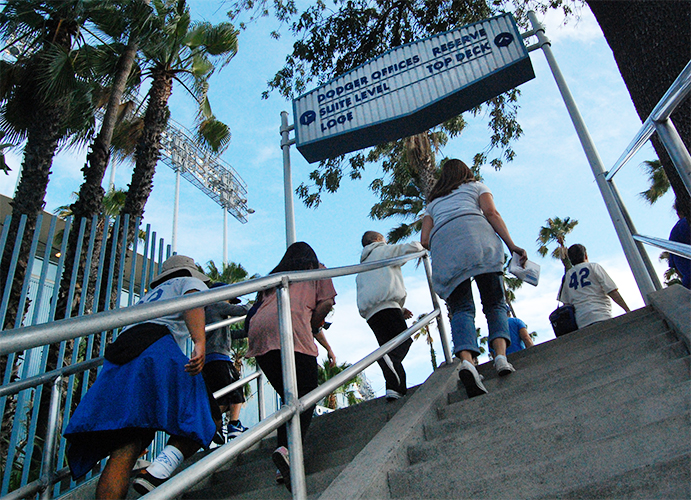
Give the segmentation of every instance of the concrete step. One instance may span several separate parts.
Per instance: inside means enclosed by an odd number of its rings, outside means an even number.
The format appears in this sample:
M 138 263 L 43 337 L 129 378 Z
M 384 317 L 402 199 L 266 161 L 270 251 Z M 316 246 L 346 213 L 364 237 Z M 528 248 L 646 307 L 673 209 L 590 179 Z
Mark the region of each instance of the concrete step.
M 547 496 L 558 497 L 561 492 L 573 490 L 587 482 L 593 483 L 610 480 L 613 476 L 626 474 L 638 468 L 671 460 L 691 452 L 691 440 L 687 439 L 691 422 L 691 414 L 687 413 L 642 426 L 630 432 L 608 437 L 542 456 L 527 467 L 523 465 L 524 457 L 494 449 L 487 449 L 481 467 L 471 465 L 468 461 L 470 457 L 459 450 L 451 456 L 443 455 L 436 460 L 421 463 L 388 474 L 388 483 L 392 498 L 406 498 L 412 492 L 425 492 L 420 495 L 426 498 L 536 498 Z
M 682 454 L 681 456 L 636 468 L 626 473 L 617 475 L 603 481 L 592 483 L 585 482 L 574 489 L 556 494 L 552 493 L 535 498 L 542 500 L 553 500 L 557 498 L 561 500 L 617 500 L 686 499 L 691 498 L 691 454 Z M 434 497 L 418 494 L 410 494 L 406 496 L 395 497 L 401 500 L 417 500 Z M 504 498 L 511 499 L 518 498 L 509 494 L 505 496 L 484 497 L 487 498 Z M 529 470 L 525 474 L 532 474 Z M 456 496 L 452 498 L 462 498 Z
M 652 465 L 646 465 L 603 481 L 581 485 L 574 489 L 559 494 L 560 500 L 590 500 L 609 499 L 616 500 L 683 499 L 691 498 L 691 454 L 687 453 L 669 460 L 664 460 Z M 541 500 L 553 499 L 554 495 L 540 497 Z
M 496 420 L 489 425 L 475 426 L 464 432 L 456 432 L 445 437 L 408 447 L 408 456 L 411 464 L 434 460 L 440 456 L 450 456 L 455 453 L 461 453 L 466 456 L 465 465 L 471 468 L 475 463 L 481 468 L 490 450 L 496 450 L 502 455 L 523 456 L 522 465 L 527 467 L 531 461 L 541 460 L 544 456 L 566 452 L 572 448 L 607 437 L 634 431 L 638 428 L 691 411 L 691 381 L 686 381 L 665 392 L 659 392 L 623 403 L 616 398 L 612 398 L 607 404 L 572 407 L 568 402 L 556 401 L 544 419 L 539 411 L 527 414 L 518 413 L 511 417 Z M 626 418 L 610 418 L 620 414 Z
M 275 467 L 271 462 L 271 471 L 266 471 L 260 485 L 259 482 L 254 489 L 239 489 L 236 482 L 230 479 L 218 482 L 213 482 L 204 488 L 185 494 L 183 499 L 223 499 L 232 498 L 236 500 L 290 499 L 292 497 L 285 486 L 275 483 Z M 316 498 L 346 466 L 342 465 L 337 467 L 306 475 L 308 498 Z M 239 473 L 232 476 L 238 477 Z
M 308 494 L 315 495 L 322 491 L 377 433 L 405 403 L 407 397 L 397 401 L 387 402 L 384 397 L 369 401 L 314 418 L 306 437 L 304 453 L 307 478 Z M 186 494 L 184 498 L 228 498 L 231 491 L 233 498 L 290 498 L 284 486 L 275 485 L 275 474 L 276 468 L 271 460 L 271 454 L 276 446 L 276 437 L 263 440 L 255 449 L 242 453 L 235 462 L 214 473 L 204 485 Z M 408 392 L 413 393 L 415 388 Z
M 457 410 L 456 403 L 482 406 L 491 403 L 484 398 L 519 399 L 530 397 L 539 388 L 542 400 L 548 401 L 558 397 L 570 390 L 581 391 L 590 389 L 634 375 L 639 372 L 654 369 L 662 363 L 689 355 L 686 346 L 680 341 L 673 342 L 661 341 L 653 348 L 654 338 L 642 343 L 641 350 L 623 350 L 614 354 L 604 353 L 585 362 L 561 367 L 557 362 L 554 368 L 545 368 L 550 371 L 539 370 L 540 366 L 533 366 L 519 370 L 508 376 L 487 381 L 485 385 L 490 394 L 468 400 L 465 390 L 460 382 L 460 388 L 447 398 L 450 404 L 443 412 L 448 415 Z
M 622 352 L 632 352 L 638 349 L 649 350 L 678 340 L 664 325 L 660 319 L 653 321 L 646 315 L 647 330 L 639 326 L 631 326 L 627 331 L 626 335 L 620 333 L 622 329 L 616 329 L 613 333 L 609 327 L 601 330 L 598 335 L 593 334 L 568 343 L 562 350 L 562 338 L 549 342 L 513 354 L 508 357 L 519 373 L 530 367 L 533 378 L 543 375 L 550 376 L 555 372 L 576 365 L 591 364 L 595 362 L 608 363 L 609 359 L 608 355 L 616 354 L 619 358 Z M 478 366 L 478 372 L 485 377 L 485 385 L 489 388 L 495 380 L 499 384 L 512 377 L 502 378 L 498 377 L 491 362 Z M 449 394 L 449 402 L 452 403 L 467 398 L 464 388 L 460 384 L 458 392 Z M 515 358 L 519 353 L 521 358 Z
M 691 357 L 687 356 L 683 358 L 649 365 L 629 376 L 596 386 L 585 385 L 560 391 L 558 385 L 555 390 L 547 392 L 537 385 L 517 397 L 510 394 L 490 394 L 452 405 L 444 410 L 444 419 L 436 422 L 430 422 L 424 426 L 425 439 L 432 440 L 486 426 L 493 426 L 496 422 L 516 420 L 522 415 L 549 423 L 571 418 L 589 409 L 625 403 L 629 401 L 648 397 L 653 393 L 661 390 L 665 391 L 691 378 Z

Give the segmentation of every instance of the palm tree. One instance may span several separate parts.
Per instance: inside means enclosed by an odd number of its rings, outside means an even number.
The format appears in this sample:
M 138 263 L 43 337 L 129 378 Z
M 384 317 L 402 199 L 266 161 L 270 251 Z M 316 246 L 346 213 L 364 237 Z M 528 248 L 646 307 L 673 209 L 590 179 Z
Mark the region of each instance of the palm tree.
M 413 340 L 417 340 L 423 337 L 429 346 L 430 350 L 430 355 L 432 367 L 433 370 L 436 370 L 437 366 L 436 352 L 433 346 L 433 342 L 434 340 L 431 333 L 429 324 L 422 328 L 416 333 L 412 336 Z M 425 316 L 421 314 L 418 318 L 418 320 Z
M 259 277 L 259 274 L 253 274 L 251 277 L 243 265 L 235 262 L 223 263 L 221 271 L 212 259 L 207 264 L 207 269 L 202 271 L 210 278 L 212 283 L 221 282 L 229 284 L 241 282 L 249 279 L 253 279 Z
M 337 395 L 341 394 L 345 397 L 348 407 L 364 401 L 358 389 L 359 385 L 363 382 L 361 376 L 358 375 L 347 382 L 325 397 L 322 404 L 328 408 L 334 409 L 338 409 L 338 400 Z M 352 365 L 348 363 L 337 364 L 333 366 L 326 357 L 318 366 L 318 382 L 320 385 L 344 371 Z
M 11 143 L 0 143 L 0 168 L 7 176 L 11 170 L 7 164 L 5 159 L 4 150 L 16 146 Z M 5 132 L 0 131 L 0 141 L 5 136 Z
M 662 196 L 668 192 L 671 186 L 667 176 L 660 160 L 646 160 L 642 165 L 647 173 L 650 185 L 648 189 L 640 193 L 640 196 L 646 200 L 651 205 L 657 202 Z
M 102 233 L 105 222 L 105 216 L 111 219 L 118 216 L 123 206 L 126 195 L 126 191 L 122 189 L 110 189 L 104 195 L 101 203 L 102 208 L 96 215 L 103 216 L 98 220 L 97 233 Z M 59 206 L 52 212 L 63 220 L 71 216 L 74 217 L 73 207 L 74 203 Z M 56 233 L 54 244 L 57 247 L 62 241 L 64 230 L 61 230 Z M 145 232 L 140 230 L 138 236 L 140 241 L 144 240 L 146 236 Z M 73 191 L 72 198 L 75 199 L 78 197 L 79 193 Z M 93 256 L 96 252 L 94 249 Z M 111 220 L 111 227 L 113 221 Z
M 565 243 L 565 238 L 567 234 L 571 232 L 578 223 L 578 220 L 571 220 L 568 216 L 563 219 L 557 217 L 546 220 L 547 224 L 540 228 L 537 240 L 538 246 L 538 252 L 542 257 L 546 256 L 549 250 L 547 245 L 553 242 L 557 242 L 557 246 L 551 254 L 553 258 L 561 260 L 566 271 L 572 267 L 572 265 L 568 257 L 567 250 Z
M 670 265 L 670 256 L 669 252 L 664 252 L 660 253 L 659 257 L 659 261 L 667 263 L 668 269 L 663 273 L 664 282 L 664 286 L 667 287 L 671 286 L 675 284 L 682 284 L 682 280 L 681 277 L 676 269 Z
M 86 16 L 83 0 L 7 0 L 0 16 L 0 36 L 16 55 L 15 62 L 0 61 L 0 126 L 13 143 L 25 141 L 20 180 L 12 203 L 13 213 L 7 241 L 16 241 L 21 215 L 26 215 L 27 219 L 12 285 L 10 306 L 3 328 L 13 328 L 19 315 L 18 300 L 25 277 L 31 240 L 38 215 L 42 209 L 53 158 L 61 142 L 71 136 L 84 137 L 93 127 L 93 109 L 92 105 L 93 85 L 91 60 L 94 53 L 85 46 L 80 30 Z M 0 266 L 0 283 L 6 283 L 11 263 L 13 244 L 6 246 Z
M 116 124 L 122 117 L 122 110 L 127 107 L 121 102 L 128 85 L 138 87 L 138 71 L 133 71 L 140 38 L 149 34 L 151 30 L 151 8 L 145 0 L 117 1 L 97 3 L 90 16 L 99 31 L 109 36 L 115 42 L 104 48 L 106 52 L 120 52 L 113 65 L 106 66 L 100 72 L 112 77 L 107 93 L 107 102 L 99 133 L 92 142 L 87 157 L 87 162 L 83 169 L 84 181 L 80 188 L 77 198 L 69 209 L 77 221 L 85 220 L 85 230 L 81 256 L 75 256 L 80 232 L 74 231 L 70 233 L 66 254 L 65 265 L 59 293 L 60 307 L 56 310 L 63 313 L 74 265 L 79 265 L 78 280 L 83 276 L 88 240 L 91 230 L 91 221 L 94 215 L 106 212 L 103 207 L 105 192 L 101 185 L 110 157 L 111 142 Z M 102 242 L 102 233 L 98 230 L 93 250 L 98 255 Z
M 222 67 L 230 61 L 237 51 L 237 30 L 229 23 L 210 24 L 206 22 L 192 23 L 190 13 L 185 0 L 165 0 L 154 3 L 156 15 L 162 28 L 141 47 L 147 67 L 143 73 L 144 77 L 152 80 L 146 101 L 146 109 L 142 118 L 134 120 L 130 125 L 130 139 L 137 141 L 134 151 L 135 166 L 121 215 L 129 215 L 132 221 L 143 216 L 145 205 L 153 186 L 153 178 L 157 162 L 160 157 L 161 137 L 168 123 L 170 112 L 167 104 L 176 81 L 195 98 L 199 106 L 197 128 L 199 141 L 216 153 L 226 146 L 230 139 L 230 129 L 213 115 L 207 95 L 209 87 L 209 79 L 217 67 Z M 133 224 L 127 229 L 127 244 L 133 240 L 136 230 Z M 107 248 L 107 261 L 114 248 L 112 239 Z M 118 269 L 120 252 L 116 251 L 115 268 Z M 116 248 L 123 243 L 118 241 Z
M 221 67 L 228 63 L 237 51 L 237 30 L 229 23 L 214 25 L 207 23 L 191 23 L 190 13 L 185 0 L 155 2 L 156 13 L 163 29 L 142 47 L 145 61 L 149 66 L 143 75 L 152 80 L 147 99 L 147 105 L 142 122 L 141 131 L 135 151 L 135 166 L 122 214 L 129 214 L 132 220 L 143 215 L 144 207 L 153 186 L 152 180 L 160 154 L 160 138 L 167 125 L 170 114 L 167 103 L 172 93 L 174 80 L 178 82 L 195 98 L 199 105 L 198 122 L 199 139 L 215 152 L 225 147 L 230 139 L 229 128 L 214 117 L 207 96 L 209 85 L 208 80 L 216 69 L 215 62 Z M 128 242 L 133 237 L 128 234 Z

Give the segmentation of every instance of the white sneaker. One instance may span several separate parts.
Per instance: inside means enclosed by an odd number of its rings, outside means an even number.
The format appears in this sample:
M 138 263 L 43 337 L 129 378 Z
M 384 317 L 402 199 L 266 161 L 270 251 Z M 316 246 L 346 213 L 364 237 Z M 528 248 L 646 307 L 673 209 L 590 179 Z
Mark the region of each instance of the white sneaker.
M 474 365 L 466 360 L 461 363 L 461 368 L 459 372 L 459 378 L 463 384 L 467 392 L 468 398 L 472 398 L 481 395 L 489 393 L 482 382 L 479 374 Z
M 505 355 L 500 355 L 495 357 L 494 364 L 495 368 L 499 376 L 505 376 L 511 374 L 509 373 L 515 372 L 515 368 L 508 361 Z

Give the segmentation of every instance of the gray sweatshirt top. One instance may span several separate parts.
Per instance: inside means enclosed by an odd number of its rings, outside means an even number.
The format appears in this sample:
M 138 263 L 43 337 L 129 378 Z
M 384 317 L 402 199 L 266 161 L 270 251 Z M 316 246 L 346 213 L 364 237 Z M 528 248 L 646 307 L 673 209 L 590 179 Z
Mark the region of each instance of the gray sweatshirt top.
M 226 326 L 206 333 L 206 354 L 216 353 L 230 356 L 232 340 L 248 336 L 243 330 L 231 330 Z M 234 305 L 224 301 L 212 304 L 205 307 L 205 325 L 217 323 L 230 317 L 244 316 L 251 306 L 249 304 L 243 305 Z

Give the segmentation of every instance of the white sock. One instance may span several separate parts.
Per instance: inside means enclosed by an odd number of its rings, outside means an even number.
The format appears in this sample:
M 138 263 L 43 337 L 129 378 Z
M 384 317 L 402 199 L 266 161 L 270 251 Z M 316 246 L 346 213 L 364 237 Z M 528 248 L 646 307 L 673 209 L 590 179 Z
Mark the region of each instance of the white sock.
M 147 469 L 148 473 L 159 479 L 165 479 L 171 476 L 174 471 L 180 464 L 183 461 L 184 457 L 181 451 L 171 445 L 167 445 L 160 453 L 153 462 Z
M 499 360 L 499 358 L 504 358 L 504 361 L 507 361 L 507 359 L 505 355 L 500 355 L 496 356 L 494 361 L 495 363 L 496 364 Z

